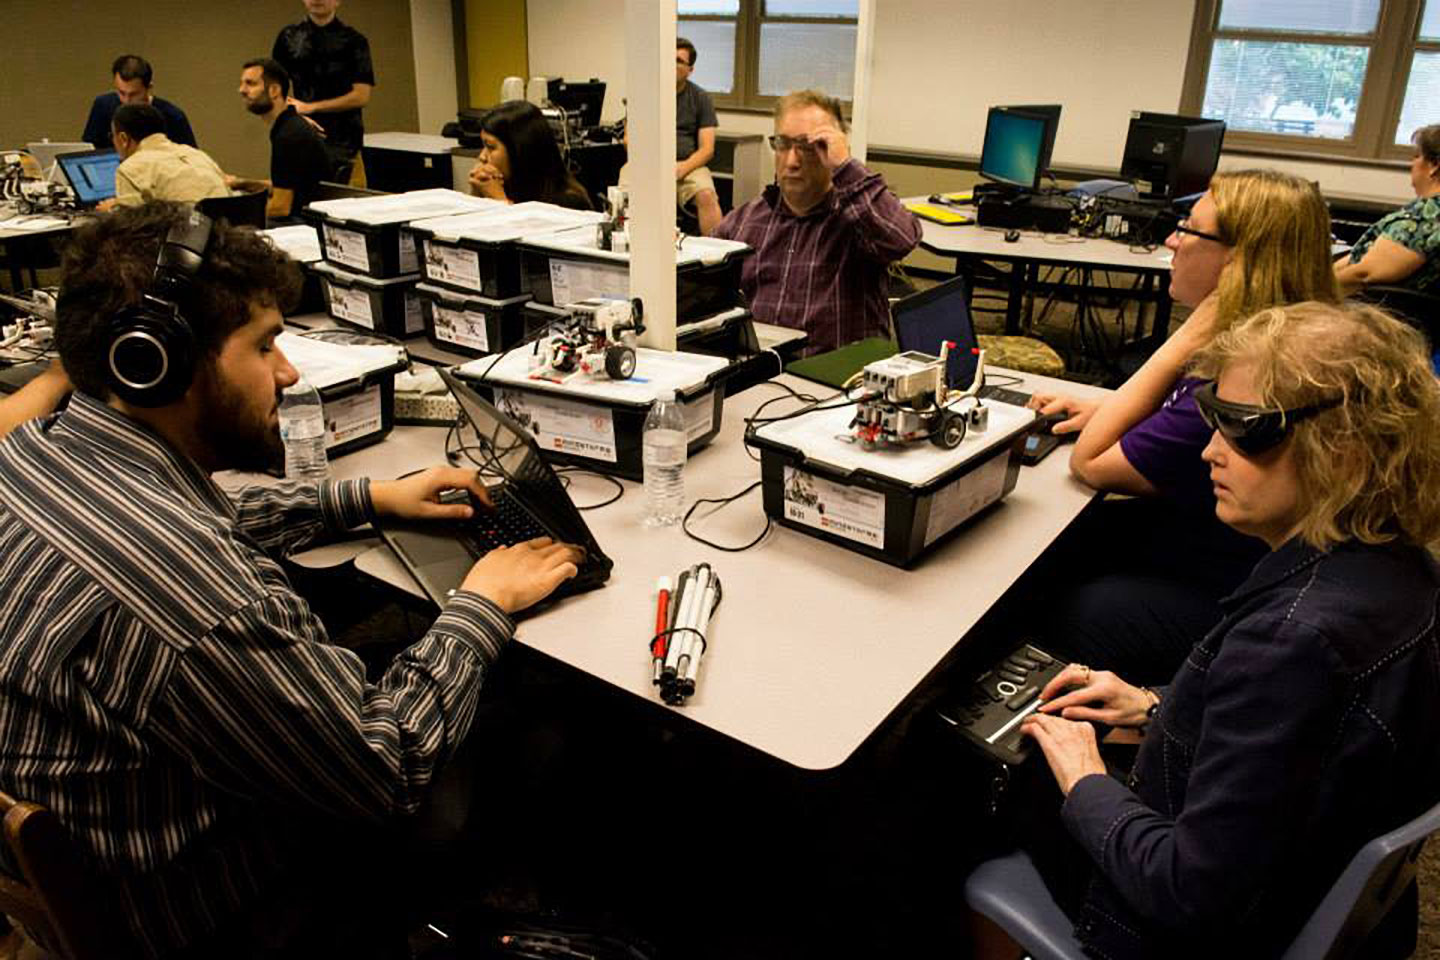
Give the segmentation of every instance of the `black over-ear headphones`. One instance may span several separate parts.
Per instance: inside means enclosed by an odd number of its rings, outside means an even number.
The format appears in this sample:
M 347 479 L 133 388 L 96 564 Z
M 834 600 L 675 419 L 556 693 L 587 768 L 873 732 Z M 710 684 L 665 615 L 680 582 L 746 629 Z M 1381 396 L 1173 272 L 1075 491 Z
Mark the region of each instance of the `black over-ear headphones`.
M 126 307 L 112 317 L 107 359 L 109 386 L 120 399 L 137 407 L 158 408 L 181 399 L 193 380 L 197 349 L 194 329 L 184 313 L 192 304 L 194 281 L 202 265 L 212 232 L 212 220 L 194 209 L 184 219 L 172 225 L 161 246 L 153 278 L 138 304 Z

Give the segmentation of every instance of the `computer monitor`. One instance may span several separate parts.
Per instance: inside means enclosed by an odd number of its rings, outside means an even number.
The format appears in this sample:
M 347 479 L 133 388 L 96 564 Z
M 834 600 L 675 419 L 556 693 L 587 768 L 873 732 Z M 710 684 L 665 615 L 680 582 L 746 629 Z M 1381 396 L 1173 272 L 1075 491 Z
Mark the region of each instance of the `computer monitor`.
M 1045 147 L 1050 120 L 1042 115 L 1014 111 L 1006 107 L 991 107 L 988 113 L 979 173 L 984 178 L 1020 188 L 1037 189 L 1044 171 Z M 1053 144 L 1053 133 L 1048 137 Z
M 122 160 L 114 150 L 92 150 L 57 156 L 57 162 L 64 173 L 76 197 L 78 204 L 83 207 L 94 207 L 102 201 L 116 196 L 116 171 Z
M 602 112 L 606 86 L 605 82 L 593 78 L 589 81 L 572 83 L 561 81 L 558 86 L 552 87 L 549 98 L 551 102 L 570 113 L 577 114 L 581 128 L 599 126 Z
M 979 346 L 969 307 L 969 290 L 965 277 L 957 277 L 895 302 L 892 308 L 898 351 L 903 352 L 915 351 L 933 356 L 939 355 L 942 344 L 948 341 L 955 345 L 949 352 L 946 371 L 947 385 L 952 388 L 966 388 L 974 379 L 978 358 L 974 351 Z
M 1121 177 L 1139 182 L 1141 195 L 1146 198 L 1175 201 L 1204 192 L 1217 166 L 1226 128 L 1224 121 L 1146 112 L 1132 114 L 1121 164 Z
M 1042 178 L 1049 174 L 1052 155 L 1062 109 L 1061 104 L 1032 104 L 1028 105 L 1007 105 L 1002 108 L 1008 111 L 1043 117 L 1046 121 L 1046 127 L 1039 166 L 1039 171 Z

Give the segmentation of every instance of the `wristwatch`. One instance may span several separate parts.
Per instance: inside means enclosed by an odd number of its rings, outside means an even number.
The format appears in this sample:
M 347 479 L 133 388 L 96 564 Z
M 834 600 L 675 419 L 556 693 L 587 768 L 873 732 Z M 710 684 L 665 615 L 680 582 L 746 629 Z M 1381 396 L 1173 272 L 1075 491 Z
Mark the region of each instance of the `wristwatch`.
M 1151 697 L 1152 701 L 1146 712 L 1146 725 L 1154 721 L 1158 715 L 1161 701 L 1161 696 L 1159 692 L 1152 687 L 1142 687 L 1143 691 Z

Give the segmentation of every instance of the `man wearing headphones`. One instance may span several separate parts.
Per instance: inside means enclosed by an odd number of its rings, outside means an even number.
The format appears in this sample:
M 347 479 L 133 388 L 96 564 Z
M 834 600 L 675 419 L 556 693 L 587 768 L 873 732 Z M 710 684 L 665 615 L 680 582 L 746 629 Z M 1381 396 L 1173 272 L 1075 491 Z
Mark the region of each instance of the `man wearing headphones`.
M 266 467 L 279 454 L 278 397 L 298 376 L 277 345 L 282 307 L 299 289 L 296 265 L 251 231 L 231 229 L 178 204 L 157 203 L 115 212 L 77 229 L 66 250 L 57 317 L 56 345 L 76 391 L 63 413 L 21 426 L 0 444 L 0 779 L 8 791 L 51 808 L 91 860 L 113 910 L 148 956 L 373 956 L 336 936 L 373 934 L 362 922 L 338 923 L 325 905 L 364 890 L 353 866 L 337 879 L 336 856 L 358 850 L 373 863 L 363 827 L 402 827 L 433 794 L 437 779 L 469 734 L 482 681 L 514 630 L 509 615 L 535 603 L 576 572 L 577 551 L 543 540 L 492 552 L 478 562 L 427 633 L 371 683 L 358 656 L 333 645 L 277 561 L 289 551 L 378 517 L 463 518 L 472 508 L 436 502 L 447 488 L 486 496 L 473 471 L 441 467 L 392 482 L 346 481 L 252 487 L 228 496 L 210 480 L 212 471 Z

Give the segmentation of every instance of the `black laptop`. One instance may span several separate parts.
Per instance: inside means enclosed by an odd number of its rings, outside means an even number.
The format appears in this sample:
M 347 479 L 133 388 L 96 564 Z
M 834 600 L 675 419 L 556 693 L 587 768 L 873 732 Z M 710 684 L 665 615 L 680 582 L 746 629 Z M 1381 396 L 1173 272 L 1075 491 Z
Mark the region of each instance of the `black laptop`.
M 80 207 L 90 209 L 102 202 L 116 196 L 116 171 L 122 160 L 114 150 L 92 150 L 88 151 L 61 154 L 55 158 L 72 190 Z
M 556 473 L 543 457 L 533 435 L 449 372 L 439 371 L 463 413 L 459 436 L 487 480 L 494 510 L 477 505 L 474 516 L 468 521 L 451 523 L 383 521 L 377 525 L 384 540 L 428 596 L 441 607 L 460 585 L 475 562 L 496 546 L 506 546 L 543 536 L 582 547 L 586 554 L 577 576 L 564 582 L 555 593 L 557 597 L 601 587 L 608 580 L 614 562 L 605 556 Z
M 899 352 L 914 351 L 938 357 L 942 343 L 949 341 L 955 345 L 948 355 L 947 381 L 952 388 L 964 388 L 973 381 L 978 357 L 973 351 L 979 346 L 969 306 L 969 290 L 965 277 L 957 277 L 895 302 L 892 307 L 892 315 Z M 1025 407 L 1031 394 L 986 384 L 980 391 L 983 398 Z

